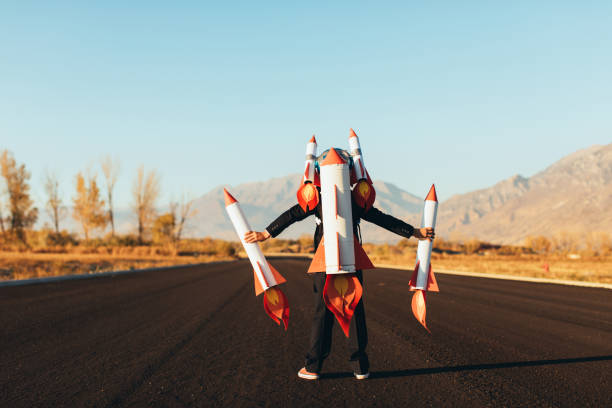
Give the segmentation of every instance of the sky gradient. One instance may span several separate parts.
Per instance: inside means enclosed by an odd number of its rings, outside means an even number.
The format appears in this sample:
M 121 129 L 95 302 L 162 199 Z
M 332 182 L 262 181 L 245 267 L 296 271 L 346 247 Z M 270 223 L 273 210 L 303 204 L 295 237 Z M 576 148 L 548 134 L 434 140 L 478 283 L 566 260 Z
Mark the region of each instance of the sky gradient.
M 530 176 L 568 154 L 591 145 L 612 143 L 612 2 L 428 2 L 427 6 L 409 2 L 311 2 L 298 5 L 285 2 L 173 2 L 100 2 L 95 6 L 81 2 L 49 2 L 5 1 L 0 6 L 0 149 L 8 148 L 32 173 L 32 187 L 39 206 L 46 200 L 41 186 L 45 168 L 59 173 L 66 201 L 74 194 L 74 174 L 88 169 L 99 172 L 99 158 L 110 153 L 123 163 L 116 194 L 118 207 L 127 207 L 131 199 L 130 191 L 139 164 L 162 174 L 162 204 L 186 191 L 196 197 L 219 185 L 234 185 L 302 171 L 305 143 L 315 134 L 321 150 L 331 146 L 346 147 L 350 126 L 359 134 L 366 166 L 373 178 L 388 181 L 414 194 L 424 195 L 435 181 L 440 199 L 485 187 L 517 173 Z

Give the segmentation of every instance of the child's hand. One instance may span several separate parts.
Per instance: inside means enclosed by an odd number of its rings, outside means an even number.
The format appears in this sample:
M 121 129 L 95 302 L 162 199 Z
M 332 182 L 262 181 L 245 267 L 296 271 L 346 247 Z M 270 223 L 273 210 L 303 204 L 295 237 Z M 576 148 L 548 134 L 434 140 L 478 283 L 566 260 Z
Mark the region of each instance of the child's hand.
M 435 237 L 435 232 L 433 228 L 429 227 L 425 228 L 415 228 L 413 234 L 414 237 L 420 240 L 426 239 L 433 240 Z
M 265 229 L 264 232 L 250 231 L 246 232 L 244 236 L 244 241 L 247 243 L 253 243 L 257 242 L 264 241 L 269 238 L 270 238 L 270 234 Z

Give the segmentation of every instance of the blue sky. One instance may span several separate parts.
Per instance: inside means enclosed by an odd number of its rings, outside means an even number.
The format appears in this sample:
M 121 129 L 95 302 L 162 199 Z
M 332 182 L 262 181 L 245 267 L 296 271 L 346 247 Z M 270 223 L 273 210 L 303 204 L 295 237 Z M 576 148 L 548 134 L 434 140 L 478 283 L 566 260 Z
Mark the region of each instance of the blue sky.
M 346 145 L 350 126 L 357 130 L 370 174 L 420 196 L 435 182 L 441 199 L 489 185 L 518 173 L 528 177 L 569 153 L 591 145 L 612 143 L 612 3 L 606 1 L 444 2 L 228 2 L 49 2 L 5 1 L 0 4 L 0 149 L 7 148 L 32 171 L 32 186 L 39 204 L 43 202 L 42 179 L 46 168 L 60 173 L 66 200 L 73 194 L 75 173 L 89 168 L 98 171 L 100 158 L 108 153 L 122 160 L 122 168 L 116 194 L 119 207 L 129 206 L 131 186 L 140 163 L 162 175 L 163 203 L 185 191 L 197 196 L 219 185 L 233 185 L 302 171 L 305 142 L 315 133 L 321 148 Z

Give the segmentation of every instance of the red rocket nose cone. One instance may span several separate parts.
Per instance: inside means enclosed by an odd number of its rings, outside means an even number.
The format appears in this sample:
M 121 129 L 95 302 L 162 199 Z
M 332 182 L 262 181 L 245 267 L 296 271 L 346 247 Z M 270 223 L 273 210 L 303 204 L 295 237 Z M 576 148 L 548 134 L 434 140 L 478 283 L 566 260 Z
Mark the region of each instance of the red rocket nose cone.
M 334 148 L 331 148 L 327 154 L 327 155 L 324 160 L 320 163 L 320 166 L 330 165 L 333 164 L 346 164 L 346 161 L 338 154 Z
M 353 137 L 357 137 L 357 136 L 353 129 L 351 127 L 350 130 L 349 138 Z
M 437 202 L 438 201 L 436 191 L 435 186 L 433 183 L 426 198 L 425 197 L 425 201 L 433 201 Z
M 313 135 L 309 142 L 310 143 L 317 143 L 314 135 Z
M 226 207 L 238 201 L 224 188 L 223 191 L 224 192 L 225 204 Z

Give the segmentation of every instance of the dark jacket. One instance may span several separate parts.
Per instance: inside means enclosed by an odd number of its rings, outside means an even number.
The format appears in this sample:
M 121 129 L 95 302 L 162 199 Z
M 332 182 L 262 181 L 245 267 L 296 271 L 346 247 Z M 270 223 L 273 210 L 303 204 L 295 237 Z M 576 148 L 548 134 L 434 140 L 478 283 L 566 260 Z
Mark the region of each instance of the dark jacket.
M 406 238 L 410 238 L 414 232 L 414 227 L 397 218 L 386 214 L 374 207 L 370 208 L 367 212 L 362 208 L 356 205 L 353 200 L 352 209 L 354 234 L 360 238 L 359 233 L 359 225 L 360 219 L 364 219 L 390 231 Z M 295 222 L 300 221 L 313 214 L 318 218 L 317 225 L 314 235 L 314 247 L 316 251 L 323 236 L 322 211 L 321 200 L 315 209 L 305 212 L 298 203 L 283 213 L 269 225 L 266 229 L 272 237 L 278 236 L 282 231 Z

